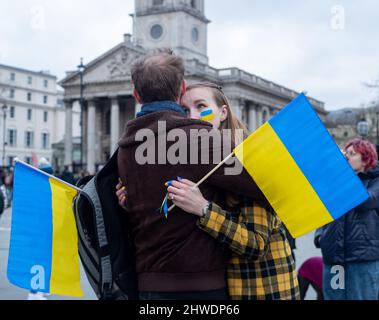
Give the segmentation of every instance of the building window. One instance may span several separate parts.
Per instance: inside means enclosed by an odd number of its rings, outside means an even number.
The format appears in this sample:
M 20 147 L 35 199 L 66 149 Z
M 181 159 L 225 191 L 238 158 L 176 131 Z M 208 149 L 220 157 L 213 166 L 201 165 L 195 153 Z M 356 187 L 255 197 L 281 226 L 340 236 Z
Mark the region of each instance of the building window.
M 15 81 L 15 73 L 11 73 L 10 75 L 10 79 L 11 81 Z
M 30 76 L 28 76 L 28 84 L 31 85 L 32 83 L 32 77 Z
M 12 106 L 10 108 L 10 118 L 14 119 L 15 117 L 15 108 L 16 107 Z
M 7 141 L 9 146 L 14 147 L 17 145 L 17 130 L 15 129 L 8 129 L 8 141 Z
M 10 89 L 10 98 L 13 99 L 15 98 L 15 90 L 14 89 Z
M 153 5 L 156 6 L 163 5 L 163 0 L 153 0 Z
M 192 30 L 192 39 L 194 42 L 198 42 L 199 38 L 199 31 L 195 26 Z
M 44 87 L 47 88 L 48 86 L 48 80 L 44 80 Z
M 29 91 L 27 94 L 27 101 L 29 101 L 29 103 L 32 99 L 32 95 Z
M 43 101 L 44 104 L 47 104 L 48 100 L 48 96 L 44 96 Z
M 44 149 L 48 149 L 50 148 L 49 139 L 49 134 L 47 133 L 42 133 L 42 148 Z
M 163 32 L 163 27 L 161 25 L 157 24 L 153 25 L 150 31 L 150 34 L 152 38 L 156 40 L 160 38 L 162 36 Z
M 28 109 L 27 112 L 27 120 L 32 120 L 32 109 Z
M 58 97 L 57 101 L 57 105 L 58 107 L 62 107 L 63 109 L 64 105 L 64 100 L 63 99 L 59 99 Z
M 43 121 L 46 122 L 48 121 L 48 112 L 46 111 L 44 111 L 43 116 Z
M 27 156 L 26 158 L 25 156 L 25 162 L 28 164 L 32 164 L 32 158 Z
M 34 138 L 34 133 L 31 131 L 26 131 L 25 134 L 25 147 L 28 148 L 33 148 Z

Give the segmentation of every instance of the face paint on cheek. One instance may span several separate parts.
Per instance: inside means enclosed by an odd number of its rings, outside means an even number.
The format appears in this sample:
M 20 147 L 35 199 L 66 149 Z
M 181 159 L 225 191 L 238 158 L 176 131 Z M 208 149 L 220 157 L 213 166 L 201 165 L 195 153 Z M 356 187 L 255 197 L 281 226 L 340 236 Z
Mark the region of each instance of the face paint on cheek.
M 201 119 L 201 120 L 209 122 L 209 121 L 213 121 L 215 119 L 215 115 L 212 109 L 207 109 L 203 111 L 202 111 L 200 115 Z

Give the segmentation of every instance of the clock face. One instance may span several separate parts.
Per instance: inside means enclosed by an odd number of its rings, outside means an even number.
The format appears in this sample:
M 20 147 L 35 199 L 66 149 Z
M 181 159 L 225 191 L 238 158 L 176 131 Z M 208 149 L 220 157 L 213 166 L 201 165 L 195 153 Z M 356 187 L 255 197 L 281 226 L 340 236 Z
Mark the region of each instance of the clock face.
M 195 26 L 192 30 L 192 38 L 193 42 L 198 42 L 199 38 L 199 31 Z
M 157 40 L 162 37 L 163 32 L 163 28 L 161 25 L 157 24 L 156 24 L 151 27 L 150 34 L 153 39 Z

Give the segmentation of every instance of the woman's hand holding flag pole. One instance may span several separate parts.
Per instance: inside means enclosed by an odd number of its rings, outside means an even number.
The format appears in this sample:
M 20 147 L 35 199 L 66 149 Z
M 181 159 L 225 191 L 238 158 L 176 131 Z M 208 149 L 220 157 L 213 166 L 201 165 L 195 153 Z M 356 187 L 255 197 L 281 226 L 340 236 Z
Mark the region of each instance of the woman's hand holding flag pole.
M 193 188 L 197 188 L 203 183 L 215 172 L 223 165 L 233 157 L 234 153 L 235 152 L 233 152 L 220 163 L 205 176 L 194 186 L 193 187 Z M 168 212 L 170 212 L 176 207 L 174 203 L 168 210 Z

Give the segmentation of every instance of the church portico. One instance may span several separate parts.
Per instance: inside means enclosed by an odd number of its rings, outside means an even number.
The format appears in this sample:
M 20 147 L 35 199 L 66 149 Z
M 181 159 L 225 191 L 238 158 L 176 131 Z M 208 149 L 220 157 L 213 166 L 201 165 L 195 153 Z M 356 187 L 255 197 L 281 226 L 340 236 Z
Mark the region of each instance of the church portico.
M 93 173 L 97 171 L 98 166 L 105 163 L 117 148 L 118 141 L 127 122 L 135 117 L 136 112 L 140 111 L 140 105 L 136 103 L 132 95 L 126 95 L 118 96 L 117 95 L 106 97 L 96 97 L 89 99 L 84 99 L 83 104 L 83 131 L 84 135 L 83 144 L 83 163 L 89 173 Z M 72 150 L 72 134 L 66 134 L 72 132 L 72 107 L 74 100 L 70 100 L 66 102 L 66 125 L 65 150 Z M 72 152 L 66 152 L 65 165 L 72 167 Z

